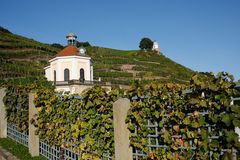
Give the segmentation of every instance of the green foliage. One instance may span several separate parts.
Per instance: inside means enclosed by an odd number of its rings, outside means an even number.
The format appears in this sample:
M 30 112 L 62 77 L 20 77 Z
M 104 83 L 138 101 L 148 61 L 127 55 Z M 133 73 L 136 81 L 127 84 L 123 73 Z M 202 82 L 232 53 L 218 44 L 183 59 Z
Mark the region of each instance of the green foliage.
M 60 49 L 64 49 L 64 45 L 63 47 L 62 45 L 58 43 L 54 43 L 50 45 L 52 46 Z
M 113 78 L 118 77 L 132 77 L 132 73 L 123 72 L 119 71 L 114 71 L 110 72 L 106 72 L 96 73 L 95 75 L 98 77 L 109 77 Z
M 28 129 L 28 90 L 25 88 L 21 86 L 8 86 L 6 90 L 6 94 L 3 99 L 4 104 L 6 108 L 6 116 L 8 123 L 12 123 L 16 124 L 19 130 L 22 131 L 27 131 Z
M 12 33 L 8 30 L 0 26 L 0 32 L 9 33 L 11 34 Z
M 3 83 L 1 87 L 5 87 L 6 88 L 5 93 L 6 93 L 3 99 L 4 104 L 6 109 L 6 116 L 8 123 L 12 123 L 16 124 L 19 131 L 28 131 L 28 127 L 29 121 L 28 116 L 29 118 L 29 102 L 28 95 L 30 91 L 34 91 L 41 88 L 49 88 L 53 89 L 53 88 L 52 84 L 44 80 L 40 79 L 20 79 L 18 80 L 9 81 L 4 83 Z
M 85 137 L 89 140 L 83 141 L 85 142 L 80 145 L 80 149 L 84 149 L 82 150 L 90 153 L 93 151 L 97 151 L 97 155 L 100 157 L 103 153 L 107 153 L 108 151 L 112 156 L 114 153 L 114 146 L 113 123 L 113 102 L 115 102 L 120 95 L 120 93 L 118 89 L 113 90 L 108 93 L 103 89 L 100 87 L 95 87 L 83 93 L 83 97 L 81 105 L 84 109 L 82 110 L 83 118 L 86 123 L 85 129 L 84 127 L 81 132 L 85 133 Z
M 120 94 L 119 90 L 115 89 L 108 92 L 104 89 L 98 86 L 96 86 L 90 89 L 89 89 L 83 94 L 81 99 L 77 98 L 73 95 L 61 95 L 57 94 L 52 90 L 39 90 L 35 95 L 35 105 L 38 110 L 38 114 L 35 120 L 31 120 L 33 124 L 37 127 L 36 133 L 39 135 L 40 139 L 45 139 L 52 145 L 58 145 L 67 147 L 74 145 L 81 150 L 83 160 L 84 159 L 95 158 L 99 158 L 105 153 L 109 153 L 112 155 L 114 154 L 113 137 L 113 112 L 112 108 L 113 102 L 117 100 L 117 99 Z
M 87 47 L 91 46 L 89 42 L 81 42 L 77 41 L 77 47 Z
M 139 51 L 124 51 L 105 48 L 95 47 L 87 47 L 88 52 L 87 53 L 93 58 L 94 62 L 94 77 L 97 79 L 102 76 L 102 80 L 107 81 L 114 83 L 117 82 L 121 84 L 131 84 L 124 82 L 129 82 L 135 79 L 139 79 L 145 83 L 149 83 L 153 80 L 163 83 L 171 82 L 185 84 L 189 82 L 189 80 L 194 73 L 193 71 L 181 65 L 174 62 L 168 58 L 161 54 L 157 54 L 153 52 L 147 51 L 149 52 Z M 121 71 L 120 73 L 126 73 L 125 75 L 121 75 L 112 77 L 111 74 L 104 74 L 104 72 L 116 72 Z M 129 69 L 124 69 L 124 66 L 133 66 Z M 149 75 L 149 71 L 151 73 L 149 77 L 145 77 L 145 74 Z M 129 76 L 126 74 L 130 75 L 130 73 L 134 73 Z
M 151 50 L 153 46 L 153 41 L 150 39 L 145 37 L 143 38 L 142 38 L 139 44 L 139 48 L 142 50 Z
M 220 73 L 217 77 L 206 75 L 196 75 L 192 77 L 189 87 L 172 84 L 151 84 L 144 87 L 141 84 L 137 83 L 128 91 L 129 98 L 136 97 L 132 100 L 130 109 L 126 121 L 130 133 L 130 144 L 134 149 L 142 150 L 147 153 L 149 158 L 166 159 L 209 159 L 210 151 L 213 151 L 212 159 L 222 159 L 228 157 L 228 152 L 222 156 L 219 153 L 222 148 L 227 149 L 236 148 L 239 152 L 240 146 L 237 135 L 234 131 L 235 127 L 238 127 L 240 123 L 240 106 L 236 104 L 231 106 L 231 97 L 235 97 L 239 95 L 239 90 L 233 86 L 235 86 L 232 76 L 225 73 Z M 147 120 L 149 120 L 153 125 L 156 121 L 158 125 L 159 142 L 160 145 L 166 145 L 167 149 L 159 148 L 160 149 L 153 148 L 150 152 L 148 145 L 148 134 L 155 134 L 155 130 L 146 128 Z M 183 93 L 184 88 L 193 91 L 190 93 Z M 194 151 L 191 147 L 196 148 Z M 182 147 L 186 149 L 181 149 Z
M 17 61 L 17 62 L 6 60 L 1 60 L 0 58 L 0 72 L 0 79 L 8 81 L 10 79 L 15 78 L 13 79 L 28 77 L 42 77 L 44 76 L 44 72 L 43 68 L 41 68 L 44 64 L 40 62 L 40 63 L 33 62 Z M 32 67 L 29 67 L 30 66 Z

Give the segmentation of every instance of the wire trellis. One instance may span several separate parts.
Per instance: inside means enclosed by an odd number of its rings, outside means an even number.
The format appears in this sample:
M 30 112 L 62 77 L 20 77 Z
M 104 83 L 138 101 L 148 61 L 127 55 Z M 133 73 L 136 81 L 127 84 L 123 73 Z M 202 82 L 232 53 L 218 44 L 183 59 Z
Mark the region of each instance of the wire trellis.
M 146 119 L 146 124 L 145 124 L 150 134 L 147 135 L 148 142 L 147 146 L 150 152 L 151 151 L 156 151 L 160 149 L 162 149 L 166 151 L 169 146 L 165 142 L 164 144 L 163 135 L 161 135 L 160 128 L 158 122 L 154 121 L 150 119 Z M 222 135 L 222 131 L 218 129 L 219 128 L 215 125 L 211 125 L 207 124 L 206 125 L 200 128 L 198 128 L 198 132 L 200 135 L 201 128 L 205 128 L 209 134 L 212 130 L 216 131 L 215 135 L 210 136 L 208 137 L 209 141 L 210 142 L 214 140 L 220 141 Z M 225 152 L 229 152 L 234 154 L 237 155 L 239 154 L 237 150 L 232 148 L 231 149 L 227 148 L 217 149 L 217 148 L 209 152 L 209 154 L 210 160 L 214 160 L 213 156 L 214 152 L 218 152 L 222 156 Z M 134 148 L 132 150 L 133 159 L 136 160 L 146 159 L 148 155 L 141 150 L 136 150 L 138 149 Z M 191 140 L 187 142 L 189 142 L 191 151 L 192 153 L 192 157 L 193 157 L 195 153 L 194 152 L 197 148 L 198 147 L 194 144 L 194 140 Z M 181 135 L 176 134 L 171 136 L 172 140 L 177 139 L 183 139 L 182 135 Z M 183 144 L 182 146 L 178 146 L 178 150 L 179 152 L 183 152 L 185 150 L 190 149 L 185 147 L 184 146 Z M 204 117 L 208 115 L 210 113 L 207 111 L 202 111 L 204 112 L 199 112 L 199 115 Z M 233 105 L 235 101 L 240 101 L 240 97 L 234 97 L 236 98 L 232 98 L 231 106 L 232 105 Z M 163 131 L 173 127 L 170 125 L 166 125 L 162 127 L 162 133 Z M 140 100 L 140 101 L 148 96 L 144 97 L 136 98 L 138 97 L 133 97 L 132 100 Z M 236 133 L 240 134 L 240 129 L 236 127 L 235 129 Z M 193 114 L 188 112 L 187 116 L 191 116 Z M 192 92 L 188 90 L 185 92 L 187 93 L 187 94 Z M 172 109 L 174 107 L 168 106 Z M 166 117 L 169 115 L 167 114 L 164 116 Z M 238 86 L 235 87 L 240 87 L 240 85 Z M 136 131 L 137 133 L 137 129 L 136 127 Z M 239 133 L 237 131 L 238 131 L 239 129 Z M 240 137 L 239 140 L 240 142 Z
M 21 132 L 17 130 L 17 126 L 15 124 L 11 123 L 7 123 L 7 137 L 19 143 L 24 145 L 24 146 L 28 147 L 28 133 L 26 132 Z

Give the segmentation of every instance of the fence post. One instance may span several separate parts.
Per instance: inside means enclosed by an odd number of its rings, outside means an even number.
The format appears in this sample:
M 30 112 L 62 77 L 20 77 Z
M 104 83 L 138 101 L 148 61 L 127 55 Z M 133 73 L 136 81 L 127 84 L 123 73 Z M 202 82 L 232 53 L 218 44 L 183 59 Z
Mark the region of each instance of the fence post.
M 6 138 L 7 136 L 7 125 L 6 112 L 5 107 L 3 102 L 3 98 L 5 95 L 5 88 L 1 88 L 0 91 L 0 138 Z
M 129 99 L 125 98 L 119 98 L 113 105 L 113 112 L 114 130 L 114 136 L 115 154 L 115 159 L 118 160 L 132 160 L 132 149 L 130 146 L 129 134 L 130 134 L 126 124 L 125 125 L 125 120 L 127 116 L 127 113 L 130 107 L 130 103 Z
M 29 137 L 28 141 L 29 153 L 33 156 L 39 156 L 39 138 L 36 134 L 35 136 L 35 130 L 36 130 L 35 126 L 30 123 L 30 120 L 35 117 L 33 116 L 38 113 L 37 109 L 35 108 L 34 101 L 34 97 L 33 93 L 29 93 Z
M 235 148 L 233 146 L 232 151 L 233 151 L 232 156 L 232 160 L 237 160 L 237 156 L 236 152 L 237 152 Z M 230 105 L 234 105 L 234 101 L 232 97 Z M 237 128 L 239 127 L 235 127 L 235 133 L 237 133 L 239 137 L 239 134 L 237 132 Z

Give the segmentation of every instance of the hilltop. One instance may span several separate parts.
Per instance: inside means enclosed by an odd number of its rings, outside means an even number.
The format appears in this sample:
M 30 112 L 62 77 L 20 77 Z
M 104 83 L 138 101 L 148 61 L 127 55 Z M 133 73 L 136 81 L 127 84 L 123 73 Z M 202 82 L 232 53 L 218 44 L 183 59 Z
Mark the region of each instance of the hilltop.
M 121 84 L 129 84 L 133 80 L 143 80 L 145 83 L 153 80 L 161 82 L 166 82 L 187 83 L 191 77 L 195 72 L 179 64 L 164 56 L 164 53 L 146 52 L 138 50 L 130 50 L 126 51 L 93 46 L 89 46 L 87 49 L 87 54 L 92 57 L 94 64 L 94 79 L 100 79 L 103 81 Z M 18 35 L 12 33 L 6 29 L 0 27 L 0 79 L 4 79 L 20 77 L 43 76 L 44 72 L 43 67 L 47 65 L 47 61 L 51 58 L 62 49 L 49 44 L 44 44 L 28 38 Z

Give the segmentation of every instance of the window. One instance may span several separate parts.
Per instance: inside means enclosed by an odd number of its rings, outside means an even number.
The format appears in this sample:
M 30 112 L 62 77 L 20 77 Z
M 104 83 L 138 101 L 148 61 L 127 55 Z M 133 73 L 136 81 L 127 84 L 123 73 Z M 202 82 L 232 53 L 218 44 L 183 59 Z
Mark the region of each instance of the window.
M 69 81 L 69 69 L 67 68 L 65 69 L 64 70 L 64 81 Z
M 84 81 L 85 80 L 84 73 L 84 69 L 82 67 L 80 70 L 80 81 Z
M 56 70 L 54 70 L 54 83 L 56 83 Z

